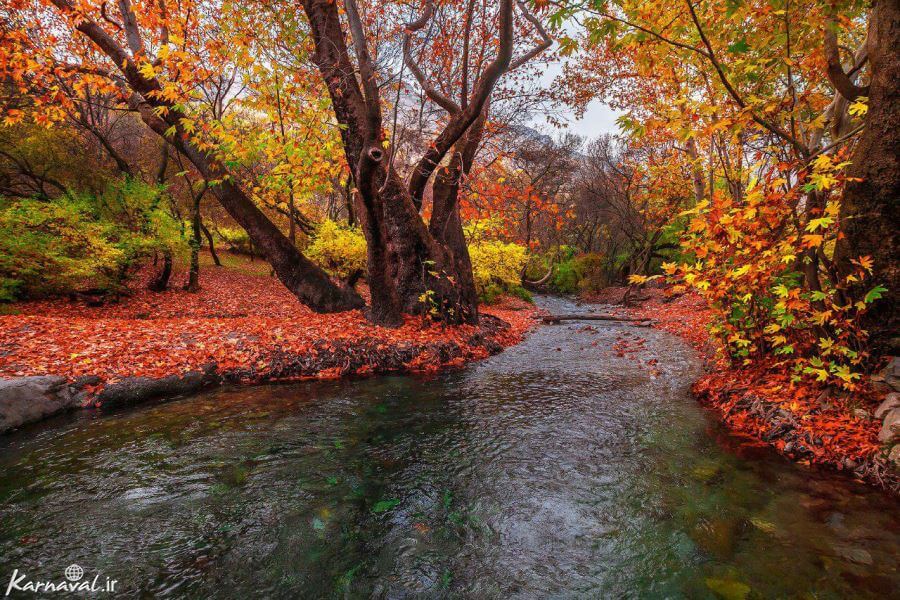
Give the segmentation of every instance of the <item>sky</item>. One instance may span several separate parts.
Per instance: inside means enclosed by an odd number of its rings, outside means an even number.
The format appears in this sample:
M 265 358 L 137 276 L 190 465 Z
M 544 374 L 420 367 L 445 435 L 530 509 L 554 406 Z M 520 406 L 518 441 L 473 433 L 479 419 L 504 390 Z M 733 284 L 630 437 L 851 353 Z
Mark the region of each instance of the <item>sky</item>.
M 562 112 L 567 119 L 566 131 L 592 139 L 603 133 L 617 133 L 618 129 L 615 120 L 620 114 L 598 100 L 594 100 L 588 106 L 583 118 L 576 120 L 571 110 L 566 110 Z M 562 71 L 562 61 L 556 61 L 547 64 L 546 68 L 541 77 L 541 84 L 547 86 L 552 85 L 555 79 Z M 544 133 L 555 135 L 554 129 L 548 125 L 543 117 L 538 116 L 532 120 L 531 125 Z

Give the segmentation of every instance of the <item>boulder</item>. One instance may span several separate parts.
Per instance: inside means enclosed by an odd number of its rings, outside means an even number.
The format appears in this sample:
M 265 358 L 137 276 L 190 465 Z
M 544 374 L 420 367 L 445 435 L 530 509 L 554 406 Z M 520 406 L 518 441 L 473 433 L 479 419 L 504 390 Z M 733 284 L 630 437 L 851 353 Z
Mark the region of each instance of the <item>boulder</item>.
M 98 404 L 104 408 L 117 408 L 137 404 L 148 400 L 170 398 L 194 393 L 209 385 L 218 383 L 219 379 L 216 373 L 216 365 L 204 366 L 203 370 L 188 372 L 181 376 L 174 375 L 157 379 L 145 377 L 130 377 L 111 384 L 106 385 L 97 398 Z
M 885 368 L 873 377 L 873 381 L 877 383 L 882 383 L 895 392 L 900 392 L 900 357 L 890 357 L 889 362 Z
M 900 444 L 898 444 L 893 446 L 893 447 L 888 455 L 888 460 L 891 465 L 896 469 L 900 470 Z
M 882 403 L 875 409 L 874 415 L 876 419 L 883 419 L 888 412 L 896 408 L 900 408 L 900 393 L 892 392 L 887 395 Z
M 24 377 L 0 381 L 0 434 L 25 424 L 35 422 L 74 407 L 77 403 L 76 395 L 72 392 L 65 377 L 48 375 Z
M 883 443 L 895 443 L 900 442 L 900 408 L 895 408 L 886 413 L 881 429 L 878 435 L 878 439 Z

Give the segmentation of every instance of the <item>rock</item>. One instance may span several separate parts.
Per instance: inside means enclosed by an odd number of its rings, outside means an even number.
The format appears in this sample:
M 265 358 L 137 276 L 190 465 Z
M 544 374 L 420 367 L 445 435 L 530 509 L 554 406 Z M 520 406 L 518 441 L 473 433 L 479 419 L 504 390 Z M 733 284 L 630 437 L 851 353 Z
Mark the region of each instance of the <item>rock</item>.
M 887 395 L 882 403 L 877 408 L 874 413 L 875 419 L 883 419 L 887 412 L 895 408 L 900 408 L 900 393 L 892 392 Z
M 893 443 L 900 442 L 900 408 L 895 408 L 886 413 L 881 429 L 878 435 L 879 442 L 887 443 Z
M 871 418 L 871 414 L 866 410 L 861 408 L 857 408 L 852 411 L 853 416 L 859 419 L 864 420 L 868 420 Z
M 900 470 L 900 444 L 898 444 L 893 446 L 888 456 L 888 461 L 895 469 Z
M 58 376 L 30 376 L 0 381 L 0 434 L 25 424 L 35 422 L 76 406 L 75 398 L 64 377 Z
M 877 375 L 879 375 L 878 379 L 883 381 L 887 385 L 896 392 L 900 392 L 900 357 L 891 357 L 888 365 Z
M 858 564 L 869 565 L 873 564 L 873 559 L 871 555 L 867 550 L 860 548 L 845 546 L 839 546 L 836 549 L 838 555 L 847 560 Z
M 137 404 L 148 400 L 174 397 L 194 393 L 207 386 L 218 382 L 219 378 L 216 373 L 216 365 L 206 365 L 202 371 L 191 371 L 180 377 L 175 375 L 157 379 L 145 377 L 130 377 L 106 386 L 101 392 L 97 399 L 99 404 L 105 408 L 117 408 Z

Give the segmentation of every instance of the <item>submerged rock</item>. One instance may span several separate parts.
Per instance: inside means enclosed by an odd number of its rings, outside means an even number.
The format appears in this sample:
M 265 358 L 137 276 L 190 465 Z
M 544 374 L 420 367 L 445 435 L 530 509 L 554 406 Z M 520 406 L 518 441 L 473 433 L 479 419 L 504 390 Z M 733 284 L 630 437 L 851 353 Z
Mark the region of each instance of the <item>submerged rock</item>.
M 719 598 L 726 600 L 743 600 L 747 598 L 751 591 L 751 587 L 738 581 L 725 579 L 707 578 L 705 582 L 708 588 Z
M 64 377 L 58 376 L 32 376 L 0 381 L 0 434 L 25 424 L 35 422 L 74 407 L 77 403 L 75 394 Z

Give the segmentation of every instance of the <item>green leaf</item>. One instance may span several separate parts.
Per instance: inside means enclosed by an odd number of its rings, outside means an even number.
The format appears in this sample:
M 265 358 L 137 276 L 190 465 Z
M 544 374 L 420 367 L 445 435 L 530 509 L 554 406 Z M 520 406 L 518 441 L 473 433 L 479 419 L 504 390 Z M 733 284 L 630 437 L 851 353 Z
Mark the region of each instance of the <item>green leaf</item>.
M 745 39 L 743 38 L 728 46 L 727 51 L 731 53 L 743 53 L 748 51 L 749 47 Z
M 885 287 L 878 285 L 869 291 L 864 298 L 864 302 L 868 304 L 882 298 L 883 293 L 889 291 Z
M 377 502 L 372 508 L 372 513 L 381 513 L 390 510 L 401 503 L 399 499 L 390 499 Z

